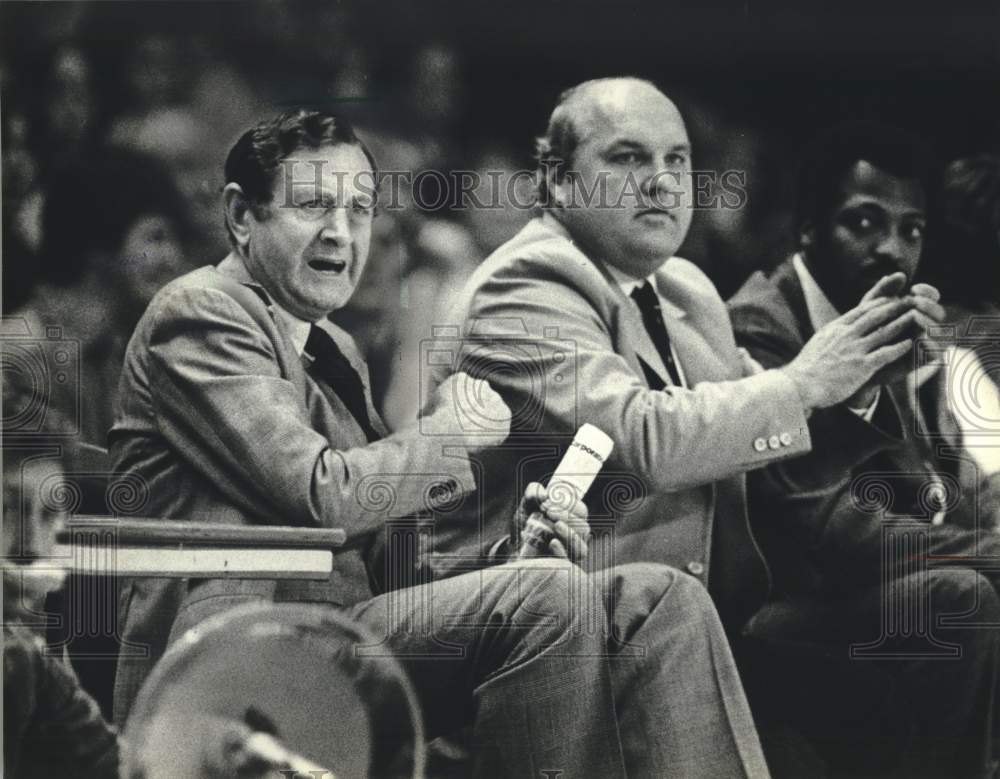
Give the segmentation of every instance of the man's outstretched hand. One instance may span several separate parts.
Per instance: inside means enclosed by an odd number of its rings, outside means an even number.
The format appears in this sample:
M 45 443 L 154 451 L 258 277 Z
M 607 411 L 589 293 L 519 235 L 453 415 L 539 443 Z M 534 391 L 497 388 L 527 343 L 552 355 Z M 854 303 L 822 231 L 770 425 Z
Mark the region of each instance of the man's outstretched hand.
M 793 380 L 807 412 L 836 405 L 850 399 L 856 401 L 866 390 L 883 382 L 890 373 L 908 368 L 908 361 L 901 359 L 909 355 L 915 339 L 944 319 L 944 312 L 938 301 L 938 290 L 927 284 L 915 284 L 905 296 L 906 274 L 896 273 L 882 278 L 863 298 L 859 305 L 817 331 L 794 360 L 783 369 Z

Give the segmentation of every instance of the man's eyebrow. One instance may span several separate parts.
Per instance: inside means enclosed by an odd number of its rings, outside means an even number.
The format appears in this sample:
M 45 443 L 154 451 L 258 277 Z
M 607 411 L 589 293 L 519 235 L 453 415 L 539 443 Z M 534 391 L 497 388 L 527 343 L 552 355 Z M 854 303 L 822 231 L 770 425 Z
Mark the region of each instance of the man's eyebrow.
M 609 150 L 620 148 L 647 149 L 644 143 L 625 137 L 623 138 L 616 138 L 605 147 Z
M 648 150 L 648 146 L 643 142 L 626 137 L 613 139 L 606 147 L 608 151 L 619 149 L 631 149 Z M 673 143 L 669 148 L 669 152 L 683 152 L 690 153 L 692 145 L 688 142 Z

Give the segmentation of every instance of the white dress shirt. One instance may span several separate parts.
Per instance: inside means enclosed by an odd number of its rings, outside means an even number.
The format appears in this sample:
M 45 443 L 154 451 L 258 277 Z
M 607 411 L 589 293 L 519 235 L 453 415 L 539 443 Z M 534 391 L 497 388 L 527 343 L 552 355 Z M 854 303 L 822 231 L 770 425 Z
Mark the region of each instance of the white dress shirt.
M 310 332 L 313 323 L 302 320 L 292 315 L 272 300 L 272 307 L 275 315 L 285 327 L 292 343 L 296 351 L 300 356 L 303 354 Z

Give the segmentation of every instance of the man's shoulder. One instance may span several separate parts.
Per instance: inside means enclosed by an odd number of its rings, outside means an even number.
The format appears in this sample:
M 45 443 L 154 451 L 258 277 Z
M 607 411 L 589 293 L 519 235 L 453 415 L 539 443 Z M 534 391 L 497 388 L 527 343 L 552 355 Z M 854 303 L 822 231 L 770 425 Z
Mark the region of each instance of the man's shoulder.
M 266 306 L 256 293 L 244 284 L 219 272 L 215 266 L 203 266 L 173 280 L 159 290 L 150 303 L 139 326 L 148 326 L 178 317 L 203 316 L 210 318 L 221 316 L 226 318 L 239 314 L 240 309 L 253 319 L 267 320 Z
M 549 225 L 547 219 L 537 218 L 527 224 L 518 234 L 495 250 L 474 272 L 464 287 L 459 309 L 471 313 L 482 305 L 493 306 L 500 302 L 506 307 L 525 300 L 564 300 L 570 298 L 583 298 L 600 307 L 599 301 L 608 295 L 612 284 L 603 271 L 565 235 Z
M 601 279 L 602 275 L 595 264 L 564 234 L 551 226 L 549 220 L 539 217 L 529 222 L 513 237 L 494 251 L 473 274 L 473 280 L 483 282 L 490 278 L 509 276 L 520 276 L 535 279 L 547 279 L 580 276 Z
M 657 283 L 661 293 L 668 289 L 682 291 L 689 297 L 710 297 L 719 298 L 719 293 L 714 283 L 698 265 L 691 261 L 677 255 L 668 259 L 656 273 Z
M 792 324 L 791 302 L 792 287 L 799 285 L 791 262 L 783 262 L 768 275 L 761 271 L 755 271 L 729 300 L 728 304 L 735 328 L 740 323 L 758 320 L 775 320 Z

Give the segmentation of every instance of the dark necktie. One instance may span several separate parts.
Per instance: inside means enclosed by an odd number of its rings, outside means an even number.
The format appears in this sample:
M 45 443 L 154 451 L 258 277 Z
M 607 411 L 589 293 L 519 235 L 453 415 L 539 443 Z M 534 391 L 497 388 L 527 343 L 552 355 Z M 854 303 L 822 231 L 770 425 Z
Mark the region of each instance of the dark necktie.
M 645 327 L 659 354 L 668 372 L 671 382 L 676 386 L 683 386 L 677 366 L 673 357 L 669 337 L 662 314 L 659 297 L 648 280 L 641 285 L 635 288 L 631 294 L 632 299 L 638 304 Z
M 313 361 L 311 367 L 344 404 L 363 430 L 369 442 L 378 441 L 381 437 L 372 427 L 367 411 L 363 387 L 360 377 L 331 336 L 315 325 L 311 325 L 304 351 Z

